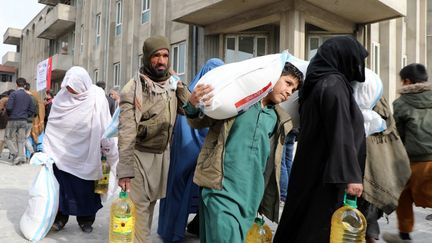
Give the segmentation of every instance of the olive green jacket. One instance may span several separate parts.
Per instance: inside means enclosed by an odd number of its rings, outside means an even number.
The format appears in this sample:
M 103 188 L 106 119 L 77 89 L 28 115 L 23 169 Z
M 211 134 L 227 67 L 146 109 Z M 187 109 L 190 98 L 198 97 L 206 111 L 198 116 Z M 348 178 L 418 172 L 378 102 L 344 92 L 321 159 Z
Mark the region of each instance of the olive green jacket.
M 191 127 L 199 129 L 209 127 L 209 131 L 204 142 L 198 158 L 193 180 L 198 186 L 214 189 L 221 190 L 224 174 L 223 167 L 225 145 L 232 126 L 235 120 L 235 117 L 223 120 L 215 120 L 206 116 L 202 118 L 189 116 L 188 121 Z M 291 117 L 277 105 L 275 107 L 278 118 L 278 125 L 277 130 L 271 139 L 271 151 L 264 175 L 265 177 L 265 190 L 259 211 L 273 221 L 277 222 L 279 218 L 279 203 L 280 197 L 279 182 L 280 176 L 282 155 L 285 136 L 292 128 Z
M 151 153 L 160 154 L 166 150 L 171 139 L 173 129 L 178 109 L 186 103 L 190 95 L 189 91 L 184 85 L 176 90 L 172 90 L 169 86 L 168 81 L 164 82 L 154 82 L 143 74 L 137 73 L 137 75 L 126 84 L 121 92 L 118 140 L 119 156 L 119 163 L 117 167 L 117 178 L 134 177 L 134 150 Z

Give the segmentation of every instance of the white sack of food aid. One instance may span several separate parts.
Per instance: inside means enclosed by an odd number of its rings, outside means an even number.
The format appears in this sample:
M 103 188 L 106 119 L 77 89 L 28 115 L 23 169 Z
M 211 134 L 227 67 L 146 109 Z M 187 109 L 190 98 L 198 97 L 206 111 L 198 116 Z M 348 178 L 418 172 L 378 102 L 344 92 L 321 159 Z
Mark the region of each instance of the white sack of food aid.
M 291 55 L 286 51 L 279 54 L 275 54 L 258 57 L 239 62 L 222 65 L 208 72 L 199 80 L 197 84 L 209 84 L 214 88 L 212 101 L 210 106 L 200 106 L 206 116 L 216 119 L 224 119 L 233 117 L 244 111 L 268 94 L 281 75 L 285 62 L 288 61 Z
M 300 123 L 299 104 L 299 100 L 298 91 L 295 91 L 287 100 L 281 103 L 280 102 L 280 107 L 283 109 L 290 115 L 293 126 L 293 128 L 298 128 L 300 127 Z
M 364 124 L 366 136 L 368 136 L 375 133 L 384 131 L 387 127 L 385 122 L 378 113 L 376 113 L 373 109 L 382 96 L 383 92 L 383 85 L 381 80 L 379 76 L 371 70 L 366 68 L 365 71 L 365 82 L 354 82 L 352 86 L 354 90 L 354 97 L 362 113 L 364 120 Z
M 30 198 L 25 211 L 20 220 L 20 229 L 25 238 L 33 242 L 38 241 L 44 238 L 50 229 L 55 219 L 58 210 L 59 198 L 59 185 L 53 173 L 53 167 L 54 160 L 44 153 L 35 153 L 30 162 L 31 165 L 39 165 L 41 168 L 38 174 L 37 174 L 29 191 Z

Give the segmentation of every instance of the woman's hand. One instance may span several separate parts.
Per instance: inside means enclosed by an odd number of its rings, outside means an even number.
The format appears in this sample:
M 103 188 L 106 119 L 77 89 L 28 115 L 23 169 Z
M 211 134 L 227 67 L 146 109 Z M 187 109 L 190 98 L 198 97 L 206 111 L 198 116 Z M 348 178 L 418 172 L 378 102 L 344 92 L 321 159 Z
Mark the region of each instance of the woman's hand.
M 200 102 L 200 101 L 204 103 L 205 106 L 209 106 L 210 104 L 210 102 L 213 96 L 214 95 L 210 93 L 214 90 L 213 89 L 210 85 L 206 84 L 200 84 L 196 86 L 191 95 L 189 99 L 189 102 L 195 107 L 197 107 Z
M 347 185 L 346 192 L 346 193 L 352 196 L 354 196 L 361 197 L 363 190 L 363 185 L 360 183 L 350 183 Z

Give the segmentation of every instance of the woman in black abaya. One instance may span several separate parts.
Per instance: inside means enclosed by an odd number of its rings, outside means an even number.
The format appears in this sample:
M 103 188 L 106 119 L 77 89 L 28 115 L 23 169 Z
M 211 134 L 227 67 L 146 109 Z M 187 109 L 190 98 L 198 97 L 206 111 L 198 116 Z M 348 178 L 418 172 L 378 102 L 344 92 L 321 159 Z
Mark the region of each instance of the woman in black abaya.
M 368 54 L 364 47 L 354 38 L 347 36 L 341 36 L 326 40 L 308 66 L 305 82 L 300 94 L 300 115 L 301 127 L 296 154 L 290 176 L 288 196 L 273 242 L 304 243 L 329 243 L 331 220 L 332 213 L 343 204 L 343 195 L 345 191 L 349 194 L 360 197 L 363 189 L 362 184 L 366 151 L 363 118 L 354 98 L 350 83 L 354 81 L 365 82 L 365 59 Z

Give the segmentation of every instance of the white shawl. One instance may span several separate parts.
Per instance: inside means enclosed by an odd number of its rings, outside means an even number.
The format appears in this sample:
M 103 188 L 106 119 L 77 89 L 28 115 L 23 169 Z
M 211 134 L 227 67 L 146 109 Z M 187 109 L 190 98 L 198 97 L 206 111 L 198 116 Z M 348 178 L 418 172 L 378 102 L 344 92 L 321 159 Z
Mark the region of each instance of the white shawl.
M 61 86 L 61 89 L 53 101 L 52 106 L 47 125 L 43 144 L 45 152 L 53 158 L 57 167 L 61 170 L 69 173 L 86 180 L 96 180 L 102 178 L 101 163 L 101 147 L 107 155 L 108 162 L 113 162 L 118 154 L 115 141 L 111 139 L 102 140 L 102 136 L 111 119 L 108 103 L 103 90 L 97 86 L 93 85 L 88 73 L 84 68 L 75 66 L 71 68 L 67 71 Z M 78 93 L 74 95 L 66 89 L 67 85 Z

